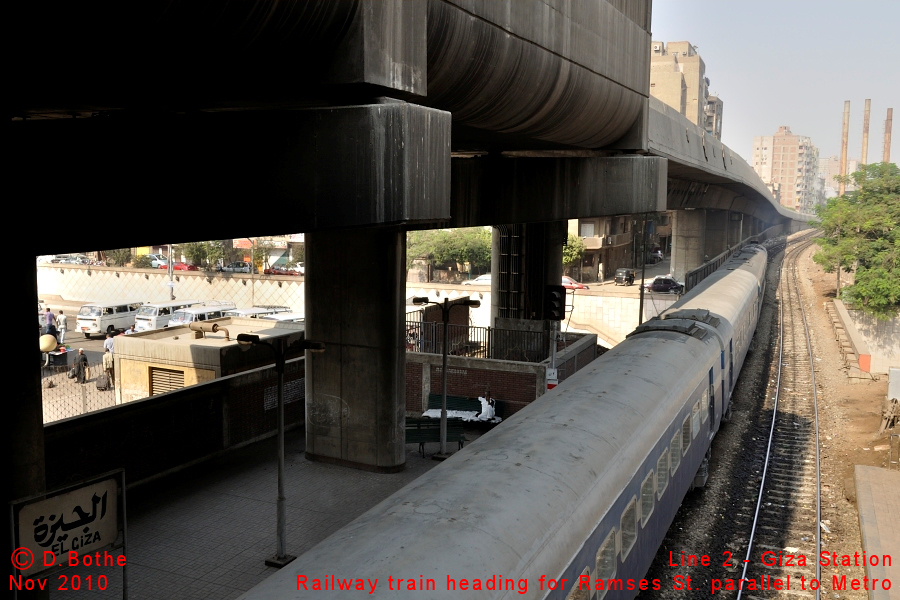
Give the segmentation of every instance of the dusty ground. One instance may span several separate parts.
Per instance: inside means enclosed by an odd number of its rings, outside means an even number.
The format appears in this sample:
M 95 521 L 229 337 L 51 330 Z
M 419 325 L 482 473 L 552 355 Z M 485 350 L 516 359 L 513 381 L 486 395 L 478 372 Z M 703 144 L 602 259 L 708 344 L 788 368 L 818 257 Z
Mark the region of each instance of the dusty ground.
M 646 578 L 663 581 L 663 590 L 641 594 L 638 598 L 710 598 L 709 582 L 713 578 L 738 578 L 741 573 L 720 564 L 692 569 L 674 569 L 668 565 L 669 551 L 720 557 L 724 551 L 743 556 L 749 532 L 745 526 L 748 498 L 754 503 L 771 414 L 767 398 L 772 396 L 776 365 L 773 358 L 777 343 L 777 293 L 783 254 L 778 256 L 769 269 L 766 299 L 753 345 L 735 389 L 733 417 L 714 440 L 709 480 L 706 487 L 688 494 Z M 874 449 L 888 444 L 888 435 L 876 436 L 881 420 L 881 404 L 887 390 L 887 377 L 855 383 L 849 381 L 824 303 L 834 297 L 834 276 L 823 272 L 811 259 L 814 246 L 803 253 L 799 267 L 815 359 L 819 405 L 822 493 L 822 520 L 831 533 L 823 533 L 823 550 L 851 555 L 862 550 L 853 480 L 854 465 L 887 466 L 888 451 Z M 835 594 L 828 584 L 821 597 L 866 600 L 867 592 L 846 590 Z M 670 585 L 675 573 L 690 576 L 697 585 L 692 591 L 671 589 Z M 861 579 L 864 575 L 862 567 L 840 567 L 840 575 Z M 835 569 L 823 567 L 822 578 L 830 582 Z M 733 593 L 721 597 L 733 598 Z
M 887 446 L 890 431 L 881 436 L 876 436 L 881 423 L 882 400 L 887 392 L 887 375 L 853 384 L 848 378 L 830 322 L 823 305 L 835 296 L 835 276 L 824 272 L 811 258 L 815 251 L 814 247 L 804 252 L 800 265 L 803 283 L 803 293 L 817 364 L 816 376 L 819 393 L 820 447 L 822 491 L 822 517 L 832 534 L 823 533 L 823 542 L 829 551 L 841 554 L 852 554 L 861 548 L 860 534 L 853 476 L 854 466 L 858 464 L 882 467 L 887 467 L 888 451 L 879 448 Z M 829 579 L 838 571 L 823 566 L 823 578 Z M 852 594 L 858 593 L 860 598 L 867 598 L 866 593 L 848 592 L 845 598 L 856 598 Z M 855 577 L 864 577 L 861 567 Z

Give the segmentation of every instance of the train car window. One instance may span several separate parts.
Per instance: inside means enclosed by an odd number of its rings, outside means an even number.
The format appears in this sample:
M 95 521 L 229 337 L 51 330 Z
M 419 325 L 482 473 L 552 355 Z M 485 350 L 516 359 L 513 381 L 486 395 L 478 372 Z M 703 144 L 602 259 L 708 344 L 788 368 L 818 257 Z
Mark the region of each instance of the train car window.
M 616 573 L 616 554 L 616 530 L 614 529 L 609 534 L 599 549 L 596 556 L 596 561 L 595 578 L 606 580 L 613 578 Z M 606 596 L 607 590 L 597 590 L 596 600 L 601 600 Z
M 622 547 L 621 560 L 624 561 L 635 544 L 637 536 L 637 505 L 636 498 L 632 498 L 621 517 L 620 522 L 622 541 Z
M 581 585 L 581 577 L 579 577 L 574 582 L 565 600 L 586 600 L 590 597 L 591 585 Z M 590 571 L 588 567 L 585 567 L 581 574 L 581 576 L 587 577 L 590 581 Z
M 709 402 L 709 392 L 708 388 L 704 385 L 704 390 L 701 397 L 701 403 L 702 407 L 707 407 L 707 410 L 701 411 L 701 418 L 704 423 L 709 419 L 710 415 L 710 411 L 708 410 Z
M 686 416 L 683 422 L 682 427 L 682 454 L 686 454 L 689 448 L 691 440 L 691 421 L 689 416 Z
M 681 454 L 681 433 L 677 432 L 673 437 L 670 443 L 670 470 L 673 475 L 680 464 Z
M 699 399 L 695 404 L 692 410 L 692 437 L 696 437 L 699 431 L 700 427 L 700 408 L 701 404 Z
M 644 480 L 641 486 L 641 526 L 644 527 L 649 519 L 654 509 L 654 474 L 652 470 Z
M 664 450 L 657 463 L 657 481 L 656 485 L 657 491 L 657 497 L 660 499 L 668 484 L 669 462 L 669 449 Z

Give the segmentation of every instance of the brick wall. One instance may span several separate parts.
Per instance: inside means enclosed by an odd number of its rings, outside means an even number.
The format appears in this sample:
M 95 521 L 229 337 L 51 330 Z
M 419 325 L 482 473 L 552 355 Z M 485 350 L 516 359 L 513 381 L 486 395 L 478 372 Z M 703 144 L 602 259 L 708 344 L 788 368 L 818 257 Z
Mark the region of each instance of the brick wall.
M 494 398 L 502 401 L 498 412 L 500 417 L 507 418 L 543 394 L 545 390 L 546 374 L 546 365 L 542 364 L 453 356 L 448 356 L 448 394 L 471 397 L 483 396 L 488 392 Z M 407 356 L 406 387 L 407 396 L 406 400 L 407 410 L 411 415 L 420 414 L 427 405 L 428 393 L 441 393 L 442 380 L 441 373 L 441 355 L 409 352 Z M 418 379 L 413 381 L 414 373 L 419 373 Z M 426 376 L 429 381 L 427 386 L 423 383 Z
M 405 385 L 405 390 L 406 410 L 408 414 L 413 413 L 421 413 L 424 409 L 422 406 L 422 386 L 423 364 L 411 362 L 407 360 L 406 366 Z

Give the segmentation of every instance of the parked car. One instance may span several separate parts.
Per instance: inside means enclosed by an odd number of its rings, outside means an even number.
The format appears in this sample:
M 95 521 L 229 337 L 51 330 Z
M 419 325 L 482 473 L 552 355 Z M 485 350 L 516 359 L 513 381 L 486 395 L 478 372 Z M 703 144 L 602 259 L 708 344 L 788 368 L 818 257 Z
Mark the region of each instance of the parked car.
M 173 265 L 173 270 L 178 271 L 198 271 L 199 269 L 196 265 L 188 264 L 181 262 L 175 262 Z M 165 264 L 161 264 L 157 267 L 160 269 L 167 269 L 169 264 Z
M 168 262 L 168 258 L 161 254 L 147 254 L 151 261 L 151 268 L 159 268 L 167 266 Z
M 236 261 L 222 267 L 222 271 L 227 272 L 231 272 L 250 273 L 255 271 L 250 263 L 245 261 Z
M 631 268 L 625 268 L 623 267 L 616 270 L 614 279 L 615 285 L 633 285 L 635 278 L 635 270 Z
M 271 275 L 279 275 L 296 276 L 300 274 L 296 271 L 285 267 L 277 266 L 274 266 L 264 269 L 264 274 Z
M 491 274 L 489 273 L 478 276 L 474 279 L 463 281 L 463 285 L 491 285 Z
M 661 249 L 657 249 L 650 252 L 649 256 L 651 262 L 656 263 L 660 262 L 664 259 L 664 255 Z
M 561 281 L 561 285 L 567 289 L 576 290 L 584 290 L 589 289 L 589 287 L 570 278 L 571 277 L 563 276 Z
M 681 294 L 684 290 L 684 284 L 677 281 L 672 276 L 658 276 L 644 286 L 651 291 L 657 292 Z

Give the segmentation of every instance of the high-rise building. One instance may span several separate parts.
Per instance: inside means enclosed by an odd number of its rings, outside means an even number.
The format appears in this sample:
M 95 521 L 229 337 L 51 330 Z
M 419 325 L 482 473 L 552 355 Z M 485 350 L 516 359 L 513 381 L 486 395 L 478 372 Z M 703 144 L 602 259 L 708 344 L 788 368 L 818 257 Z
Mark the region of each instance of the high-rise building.
M 837 196 L 839 188 L 839 183 L 833 178 L 840 175 L 840 158 L 837 156 L 832 156 L 819 159 L 819 174 L 824 177 L 825 195 L 828 198 Z M 847 173 L 850 174 L 858 170 L 860 162 L 858 159 L 848 159 L 847 164 Z M 849 182 L 846 186 L 847 192 L 856 190 L 856 186 Z
M 811 214 L 815 206 L 822 202 L 823 198 L 819 188 L 818 176 L 819 168 L 818 149 L 812 144 L 809 137 L 796 135 L 791 132 L 789 126 L 781 126 L 773 136 L 758 136 L 754 138 L 752 167 L 766 184 L 780 184 L 780 203 L 799 212 Z
M 651 62 L 650 91 L 651 95 L 677 110 L 693 123 L 704 128 L 717 139 L 721 139 L 721 122 L 723 103 L 719 98 L 708 94 L 709 80 L 705 75 L 705 64 L 693 45 L 686 41 L 665 43 L 654 40 L 651 44 Z

